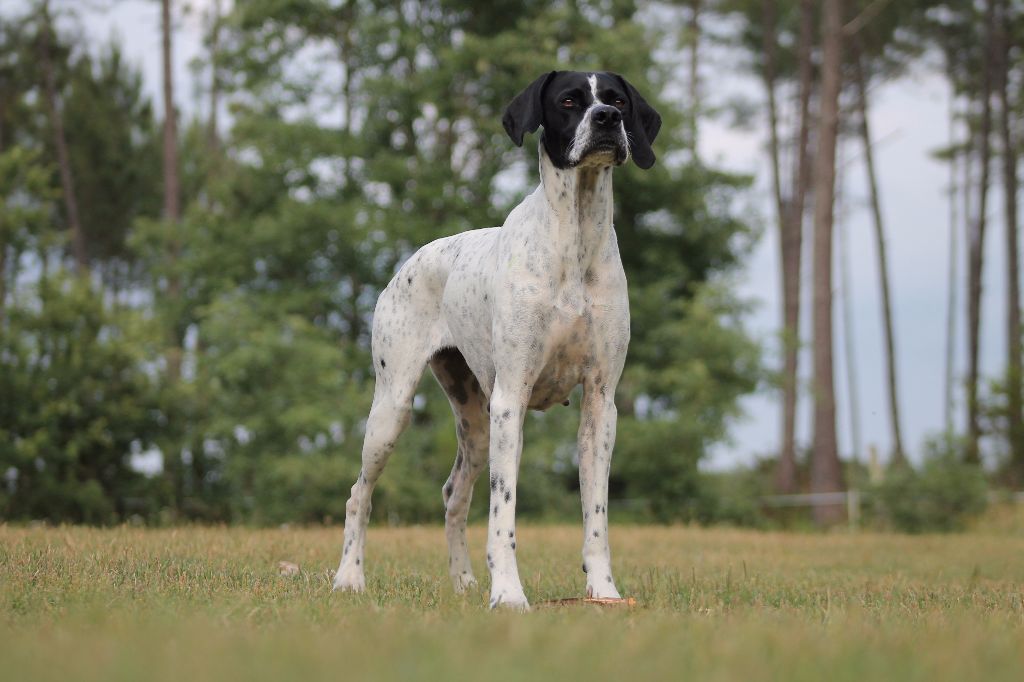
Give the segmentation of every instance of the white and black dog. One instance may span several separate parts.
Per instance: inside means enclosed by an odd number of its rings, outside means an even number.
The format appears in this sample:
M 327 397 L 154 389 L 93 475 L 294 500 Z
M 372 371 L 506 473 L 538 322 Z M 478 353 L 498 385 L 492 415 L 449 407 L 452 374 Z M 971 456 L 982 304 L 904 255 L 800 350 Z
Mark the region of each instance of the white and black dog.
M 475 584 L 466 541 L 466 521 L 474 482 L 487 462 L 491 471 L 487 560 L 491 575 L 490 605 L 528 609 L 516 562 L 515 505 L 523 423 L 527 409 L 542 410 L 566 401 L 572 388 L 582 383 L 581 423 L 578 434 L 579 471 L 584 522 L 583 569 L 587 575 L 587 596 L 619 598 L 611 570 L 607 518 L 608 475 L 616 429 L 615 391 L 622 371 L 630 334 L 627 286 L 613 227 L 612 168 L 632 158 L 639 167 L 649 169 L 656 159 L 651 146 L 661 126 L 661 117 L 626 80 L 616 74 L 551 71 L 537 79 L 507 106 L 502 123 L 515 145 L 522 146 L 524 134 L 543 128 L 540 146 L 540 186 L 510 213 L 502 227 L 474 230 L 437 240 L 421 248 L 402 266 L 378 299 L 372 325 L 372 351 L 376 385 L 362 449 L 362 470 L 347 502 L 342 559 L 334 580 L 335 590 L 364 590 L 364 545 L 372 492 L 397 439 L 409 421 L 414 392 L 427 363 L 448 396 L 456 421 L 458 449 L 451 475 L 443 487 L 450 573 L 457 592 Z

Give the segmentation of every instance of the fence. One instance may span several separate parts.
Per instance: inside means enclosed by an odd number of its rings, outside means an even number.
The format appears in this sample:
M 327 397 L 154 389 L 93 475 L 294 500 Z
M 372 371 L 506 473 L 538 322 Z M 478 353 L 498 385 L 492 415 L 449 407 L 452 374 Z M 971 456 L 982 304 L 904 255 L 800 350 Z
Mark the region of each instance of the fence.
M 766 496 L 759 499 L 766 507 L 782 508 L 828 506 L 846 505 L 848 523 L 851 529 L 858 529 L 860 522 L 862 505 L 864 496 L 869 493 L 855 489 L 844 491 Z M 1019 504 L 1024 504 L 1024 491 L 1010 492 L 990 491 L 988 495 L 989 503 L 1008 502 Z

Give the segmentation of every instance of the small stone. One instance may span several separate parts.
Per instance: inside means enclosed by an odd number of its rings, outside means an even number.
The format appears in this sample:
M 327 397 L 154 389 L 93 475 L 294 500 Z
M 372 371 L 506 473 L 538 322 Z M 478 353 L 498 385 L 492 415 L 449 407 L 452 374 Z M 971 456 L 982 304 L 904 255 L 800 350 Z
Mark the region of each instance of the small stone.
M 278 566 L 280 575 L 284 577 L 294 577 L 300 573 L 300 567 L 294 563 L 286 561 L 279 561 Z

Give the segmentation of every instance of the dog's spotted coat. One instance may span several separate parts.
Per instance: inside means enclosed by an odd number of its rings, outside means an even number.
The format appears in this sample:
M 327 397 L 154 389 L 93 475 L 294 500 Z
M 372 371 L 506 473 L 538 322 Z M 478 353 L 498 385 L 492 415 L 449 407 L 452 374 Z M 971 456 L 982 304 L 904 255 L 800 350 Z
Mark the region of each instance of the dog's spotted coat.
M 474 481 L 489 463 L 490 492 L 487 561 L 491 576 L 490 605 L 528 609 L 516 562 L 515 503 L 523 424 L 527 409 L 543 410 L 564 401 L 576 385 L 583 384 L 578 446 L 584 529 L 583 558 L 588 597 L 619 597 L 612 574 L 607 529 L 607 486 L 616 425 L 615 389 L 623 368 L 629 337 L 629 315 L 626 283 L 612 223 L 612 168 L 631 158 L 645 169 L 655 162 L 651 146 L 660 126 L 660 117 L 625 79 L 610 73 L 551 72 L 537 79 L 508 106 L 502 122 L 513 141 L 521 146 L 524 134 L 544 127 L 540 148 L 540 186 L 510 213 L 503 226 L 466 232 L 426 244 L 405 263 L 379 297 L 372 325 L 372 353 L 377 380 L 362 451 L 362 470 L 347 502 L 344 545 L 334 589 L 365 590 L 363 556 L 372 490 L 400 433 L 409 422 L 412 398 L 427 363 L 450 399 L 459 442 L 452 473 L 442 489 L 451 578 L 457 592 L 475 584 L 466 539 L 466 521 Z

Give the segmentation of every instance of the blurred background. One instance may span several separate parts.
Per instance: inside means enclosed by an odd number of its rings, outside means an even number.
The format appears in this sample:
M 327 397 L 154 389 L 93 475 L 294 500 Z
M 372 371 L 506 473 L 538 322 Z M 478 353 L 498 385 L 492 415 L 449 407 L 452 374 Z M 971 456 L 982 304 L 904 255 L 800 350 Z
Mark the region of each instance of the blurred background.
M 958 529 L 991 501 L 1024 500 L 1020 298 L 1017 198 L 1024 73 L 1024 8 L 1011 0 L 628 0 L 380 2 L 365 0 L 6 0 L 0 17 L 0 520 L 91 523 L 339 523 L 358 469 L 362 430 L 373 388 L 368 332 L 376 296 L 400 264 L 422 243 L 468 229 L 499 224 L 536 182 L 536 140 L 517 150 L 500 127 L 502 107 L 535 77 L 550 69 L 611 70 L 627 77 L 664 116 L 654 169 L 616 171 L 616 229 L 630 288 L 633 338 L 618 395 L 619 429 L 610 487 L 613 518 L 619 521 L 729 523 L 756 526 L 854 524 L 918 531 Z M 457 450 L 450 409 L 429 376 L 416 395 L 414 418 L 374 495 L 377 523 L 441 522 L 441 490 Z M 574 405 L 528 416 L 518 499 L 521 516 L 546 521 L 579 516 Z

